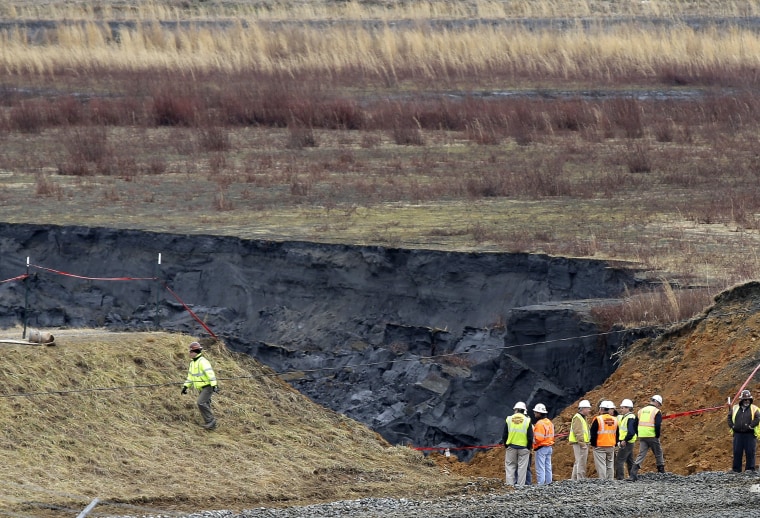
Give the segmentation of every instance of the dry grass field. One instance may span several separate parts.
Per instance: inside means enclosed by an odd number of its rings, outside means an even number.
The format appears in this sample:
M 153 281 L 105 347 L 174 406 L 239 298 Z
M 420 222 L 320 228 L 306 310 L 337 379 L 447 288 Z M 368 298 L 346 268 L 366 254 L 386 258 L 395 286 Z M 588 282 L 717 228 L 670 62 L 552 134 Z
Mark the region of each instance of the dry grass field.
M 0 176 L 0 217 L 3 221 L 91 225 L 188 233 L 220 233 L 246 237 L 447 249 L 543 253 L 627 262 L 677 284 L 699 284 L 711 293 L 757 275 L 760 219 L 757 73 L 760 44 L 753 18 L 760 10 L 755 2 L 578 2 L 272 3 L 235 1 L 51 2 L 12 1 L 0 8 Z
M 626 262 L 676 286 L 700 285 L 708 295 L 759 274 L 760 160 L 756 150 L 760 116 L 757 76 L 760 47 L 754 17 L 760 10 L 755 2 L 552 2 L 398 3 L 126 2 L 14 1 L 0 6 L 0 218 L 4 221 L 103 226 L 187 233 L 219 233 L 251 238 L 368 244 L 398 247 L 542 253 Z
M 159 333 L 110 333 L 93 330 L 60 331 L 55 332 L 55 347 L 1 344 L 5 379 L 0 405 L 5 424 L 0 439 L 0 448 L 8 468 L 0 485 L 0 516 L 74 516 L 96 497 L 100 500 L 95 515 L 155 514 L 157 510 L 194 512 L 200 509 L 238 509 L 353 498 L 370 495 L 423 496 L 419 488 L 425 486 L 429 497 L 463 490 L 467 479 L 442 475 L 432 462 L 407 447 L 392 447 L 365 426 L 318 406 L 279 379 L 275 373 L 246 356 L 230 353 L 218 344 L 205 348 L 219 377 L 220 390 L 213 403 L 219 425 L 215 431 L 204 431 L 193 393 L 183 396 L 179 392 L 187 371 L 187 345 L 193 338 Z M 19 338 L 13 330 L 6 330 L 0 338 Z
M 607 323 L 645 320 L 667 312 L 669 321 L 681 320 L 726 286 L 758 276 L 760 235 L 760 126 L 758 2 L 578 0 L 369 3 L 160 0 L 147 1 L 7 0 L 0 5 L 0 221 L 99 226 L 169 232 L 442 249 L 542 253 L 625 262 L 675 285 L 702 285 L 698 300 L 685 299 L 668 284 L 641 306 L 599 317 Z M 418 495 L 423 483 L 433 495 L 463 490 L 462 479 L 446 475 L 410 449 L 392 448 L 362 426 L 316 407 L 252 361 L 212 347 L 210 354 L 223 378 L 218 404 L 221 426 L 214 434 L 199 429 L 192 398 L 178 395 L 185 368 L 184 337 L 157 335 L 62 336 L 56 348 L 3 346 L 6 385 L 0 403 L 5 420 L 0 446 L 11 469 L 0 486 L 0 512 L 17 516 L 71 515 L 95 496 L 123 506 L 186 510 L 291 503 L 375 495 Z M 207 473 L 189 469 L 200 452 L 214 457 Z M 218 479 L 211 492 L 197 492 L 197 480 Z

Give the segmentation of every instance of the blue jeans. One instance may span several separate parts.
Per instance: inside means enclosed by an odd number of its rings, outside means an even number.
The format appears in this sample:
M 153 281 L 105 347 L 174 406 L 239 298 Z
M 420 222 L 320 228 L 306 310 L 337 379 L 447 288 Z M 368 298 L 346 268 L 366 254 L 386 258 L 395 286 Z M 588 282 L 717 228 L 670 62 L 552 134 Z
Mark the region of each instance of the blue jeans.
M 545 446 L 535 451 L 535 466 L 538 486 L 539 485 L 552 483 L 552 465 L 551 461 L 553 450 L 552 446 Z

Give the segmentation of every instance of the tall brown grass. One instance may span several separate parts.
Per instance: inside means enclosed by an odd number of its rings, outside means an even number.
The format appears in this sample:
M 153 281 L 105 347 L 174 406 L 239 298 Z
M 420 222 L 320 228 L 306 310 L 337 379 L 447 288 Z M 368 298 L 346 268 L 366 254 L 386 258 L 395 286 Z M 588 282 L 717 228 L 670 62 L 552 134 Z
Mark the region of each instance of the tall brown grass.
M 716 81 L 728 81 L 738 76 L 737 71 L 755 69 L 760 59 L 760 37 L 752 29 L 693 29 L 683 26 L 660 29 L 628 25 L 603 30 L 573 29 L 561 31 L 485 25 L 467 26 L 451 30 L 433 30 L 423 27 L 369 28 L 360 26 L 333 26 L 327 27 L 287 26 L 274 30 L 255 23 L 246 29 L 239 23 L 231 28 L 214 29 L 203 26 L 180 28 L 161 28 L 155 24 L 140 24 L 133 28 L 120 27 L 118 40 L 113 38 L 109 27 L 96 22 L 66 24 L 47 30 L 44 41 L 31 42 L 25 33 L 16 30 L 3 33 L 0 63 L 6 74 L 58 74 L 67 70 L 76 70 L 80 73 L 97 73 L 104 70 L 145 70 L 160 69 L 186 73 L 213 72 L 240 72 L 252 69 L 267 73 L 293 75 L 319 71 L 340 75 L 360 73 L 367 80 L 395 85 L 407 79 L 459 83 L 473 76 L 492 82 L 500 77 L 527 80 L 539 77 L 613 84 L 633 80 L 656 80 L 668 76 L 686 79 L 709 75 Z

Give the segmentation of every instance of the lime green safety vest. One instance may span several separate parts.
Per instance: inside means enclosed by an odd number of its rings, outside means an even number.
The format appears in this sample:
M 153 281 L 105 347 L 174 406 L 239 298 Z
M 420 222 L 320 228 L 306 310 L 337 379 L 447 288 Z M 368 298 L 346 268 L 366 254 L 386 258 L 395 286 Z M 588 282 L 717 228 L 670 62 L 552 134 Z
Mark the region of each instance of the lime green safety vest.
M 760 408 L 752 404 L 750 405 L 751 411 L 751 416 L 753 419 L 758 411 L 760 411 Z M 732 422 L 734 422 L 739 409 L 739 405 L 733 405 Z M 754 434 L 756 437 L 760 437 L 760 424 L 754 428 Z M 732 435 L 734 430 L 731 430 Z
M 655 416 L 661 411 L 653 405 L 648 405 L 638 411 L 638 417 L 639 421 L 637 430 L 639 438 L 653 438 L 656 436 L 655 431 Z
M 584 416 L 577 412 L 573 417 L 571 421 L 570 433 L 568 439 L 570 443 L 578 443 L 573 430 L 573 424 L 576 419 L 577 418 L 581 420 L 583 427 L 583 442 L 587 444 L 590 440 L 590 435 L 589 426 Z
M 506 419 L 509 433 L 505 444 L 508 445 L 527 447 L 528 443 L 528 428 L 530 425 L 530 419 L 528 416 L 521 413 L 515 413 Z
M 618 432 L 618 440 L 623 441 L 628 433 L 628 423 L 631 419 L 635 417 L 633 413 L 630 412 L 622 416 L 618 416 L 619 423 Z M 637 436 L 638 435 L 634 434 L 632 439 L 628 442 L 634 442 L 637 440 Z
M 184 384 L 185 388 L 191 386 L 197 390 L 199 390 L 206 386 L 217 386 L 217 380 L 213 369 L 209 361 L 201 355 L 199 355 L 192 360 L 191 360 L 186 380 Z

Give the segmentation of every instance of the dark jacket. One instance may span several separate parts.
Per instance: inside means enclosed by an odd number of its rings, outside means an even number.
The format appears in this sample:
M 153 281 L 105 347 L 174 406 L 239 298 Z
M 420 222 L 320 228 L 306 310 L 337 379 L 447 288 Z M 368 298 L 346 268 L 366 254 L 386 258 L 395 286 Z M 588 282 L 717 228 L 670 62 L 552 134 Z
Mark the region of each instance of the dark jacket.
M 728 426 L 736 433 L 754 433 L 754 428 L 760 424 L 760 412 L 752 412 L 753 408 L 752 403 L 750 406 L 746 407 L 739 406 L 735 419 L 733 417 L 734 408 L 731 408 L 728 417 Z
M 637 429 L 638 423 L 637 418 L 634 413 L 631 418 L 628 420 L 627 425 L 626 435 L 622 440 L 626 442 L 632 442 L 633 438 L 637 433 Z

